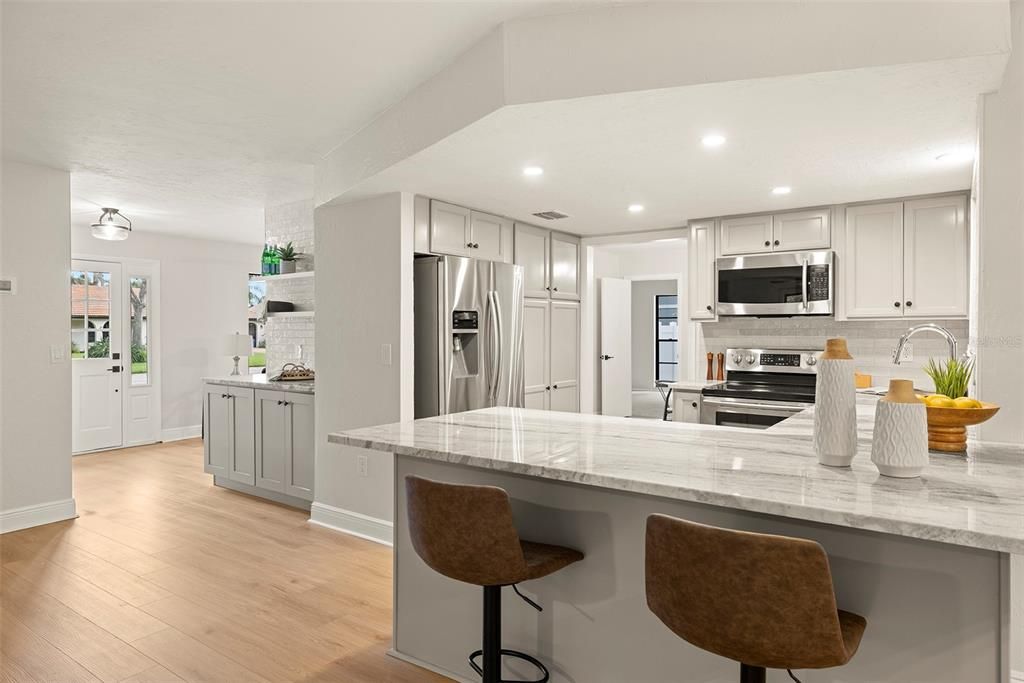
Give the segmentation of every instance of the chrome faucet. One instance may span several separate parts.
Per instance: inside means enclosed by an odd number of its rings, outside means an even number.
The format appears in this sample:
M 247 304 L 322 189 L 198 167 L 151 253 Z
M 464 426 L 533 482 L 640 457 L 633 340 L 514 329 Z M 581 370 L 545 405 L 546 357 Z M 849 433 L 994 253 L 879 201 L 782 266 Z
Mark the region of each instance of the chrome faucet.
M 957 359 L 957 341 L 955 337 L 948 329 L 932 323 L 926 323 L 911 327 L 900 337 L 894 353 L 893 364 L 898 366 L 901 362 L 901 357 L 905 345 L 911 337 L 920 332 L 931 331 L 945 338 L 949 346 L 950 359 L 953 360 Z

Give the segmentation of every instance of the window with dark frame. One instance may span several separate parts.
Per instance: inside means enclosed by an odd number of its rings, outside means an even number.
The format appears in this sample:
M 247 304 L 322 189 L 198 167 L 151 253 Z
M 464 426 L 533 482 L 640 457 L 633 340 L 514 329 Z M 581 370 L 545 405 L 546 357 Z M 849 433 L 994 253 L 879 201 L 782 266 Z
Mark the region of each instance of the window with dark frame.
M 655 295 L 655 382 L 672 382 L 677 380 L 678 358 L 678 300 L 677 295 Z

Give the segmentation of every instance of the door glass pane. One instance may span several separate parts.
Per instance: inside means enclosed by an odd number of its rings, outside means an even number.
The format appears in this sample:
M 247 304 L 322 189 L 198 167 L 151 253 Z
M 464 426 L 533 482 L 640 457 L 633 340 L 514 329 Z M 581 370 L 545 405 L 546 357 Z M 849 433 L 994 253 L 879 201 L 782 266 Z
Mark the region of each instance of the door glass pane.
M 260 305 L 266 297 L 266 281 L 260 280 L 249 280 L 249 286 L 248 329 L 251 340 L 252 352 L 248 359 L 249 374 L 262 374 L 266 364 L 266 342 L 264 334 L 265 325 L 260 316 Z
M 673 319 L 663 320 L 658 320 L 658 328 L 657 333 L 658 339 L 677 339 L 677 320 Z
M 660 363 L 673 363 L 678 362 L 677 353 L 677 342 L 673 341 L 658 341 L 658 358 Z
M 110 332 L 109 327 L 110 305 L 110 272 L 87 272 L 87 324 L 88 358 L 108 358 L 110 354 Z
M 658 368 L 658 380 L 670 382 L 677 380 L 677 365 L 673 363 L 659 363 Z
M 86 273 L 81 271 L 72 271 L 70 279 L 71 307 L 70 331 L 71 335 L 71 359 L 84 358 L 87 345 L 86 327 L 87 323 L 87 306 Z
M 144 276 L 129 276 L 129 297 L 130 314 L 131 385 L 149 385 L 149 326 L 148 305 L 149 301 L 148 278 Z
M 677 297 L 673 295 L 659 295 L 657 298 L 657 318 L 677 318 Z

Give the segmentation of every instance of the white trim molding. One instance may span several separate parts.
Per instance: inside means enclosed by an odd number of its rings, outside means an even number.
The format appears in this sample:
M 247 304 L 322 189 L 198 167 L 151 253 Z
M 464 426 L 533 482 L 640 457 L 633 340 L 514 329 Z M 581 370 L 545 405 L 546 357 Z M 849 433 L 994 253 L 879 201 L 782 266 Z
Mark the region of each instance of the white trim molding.
M 1012 683 L 1024 683 L 1024 671 L 1011 671 L 1011 675 L 1010 678 Z
M 393 533 L 394 527 L 392 522 L 318 502 L 314 502 L 311 507 L 310 523 L 388 546 L 393 546 Z
M 162 429 L 161 434 L 161 442 L 169 442 L 200 437 L 202 434 L 202 424 L 189 426 Z
M 71 498 L 67 499 L 2 511 L 0 511 L 0 534 L 16 531 L 33 527 L 76 518 L 77 516 L 75 500 Z

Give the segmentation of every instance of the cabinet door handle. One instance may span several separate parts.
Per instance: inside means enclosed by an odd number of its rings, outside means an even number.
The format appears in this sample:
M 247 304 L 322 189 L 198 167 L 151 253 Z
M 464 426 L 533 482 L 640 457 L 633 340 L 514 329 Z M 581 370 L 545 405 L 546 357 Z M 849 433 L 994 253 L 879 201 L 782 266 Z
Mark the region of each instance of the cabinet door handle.
M 713 310 L 711 305 L 707 305 L 706 308 L 709 312 Z
M 556 383 L 554 386 L 553 384 L 553 389 L 557 389 L 558 387 L 558 386 Z
M 696 408 L 697 406 L 697 402 L 692 402 L 691 404 L 693 408 Z
M 774 242 L 774 246 L 778 246 L 780 245 L 780 241 L 779 240 L 775 240 Z
M 901 305 L 902 304 L 898 301 L 896 302 L 894 302 L 894 307 L 899 308 Z
M 912 301 L 908 301 L 910 300 L 906 301 L 905 306 L 909 308 L 910 307 L 912 307 Z
M 559 288 L 555 287 L 554 286 L 553 291 L 557 292 L 559 290 L 557 289 Z
M 283 401 L 282 404 L 284 406 L 289 406 L 291 403 L 287 401 Z
M 277 400 L 276 403 L 276 404 L 280 406 L 283 402 L 281 400 Z
M 551 390 L 551 386 L 549 385 L 550 386 L 546 386 L 545 389 L 546 391 L 550 391 Z
M 472 242 L 469 242 L 465 244 L 467 248 L 471 248 L 473 247 L 473 243 Z
M 764 246 L 767 247 L 771 246 L 771 245 L 770 241 L 766 240 L 764 243 Z

